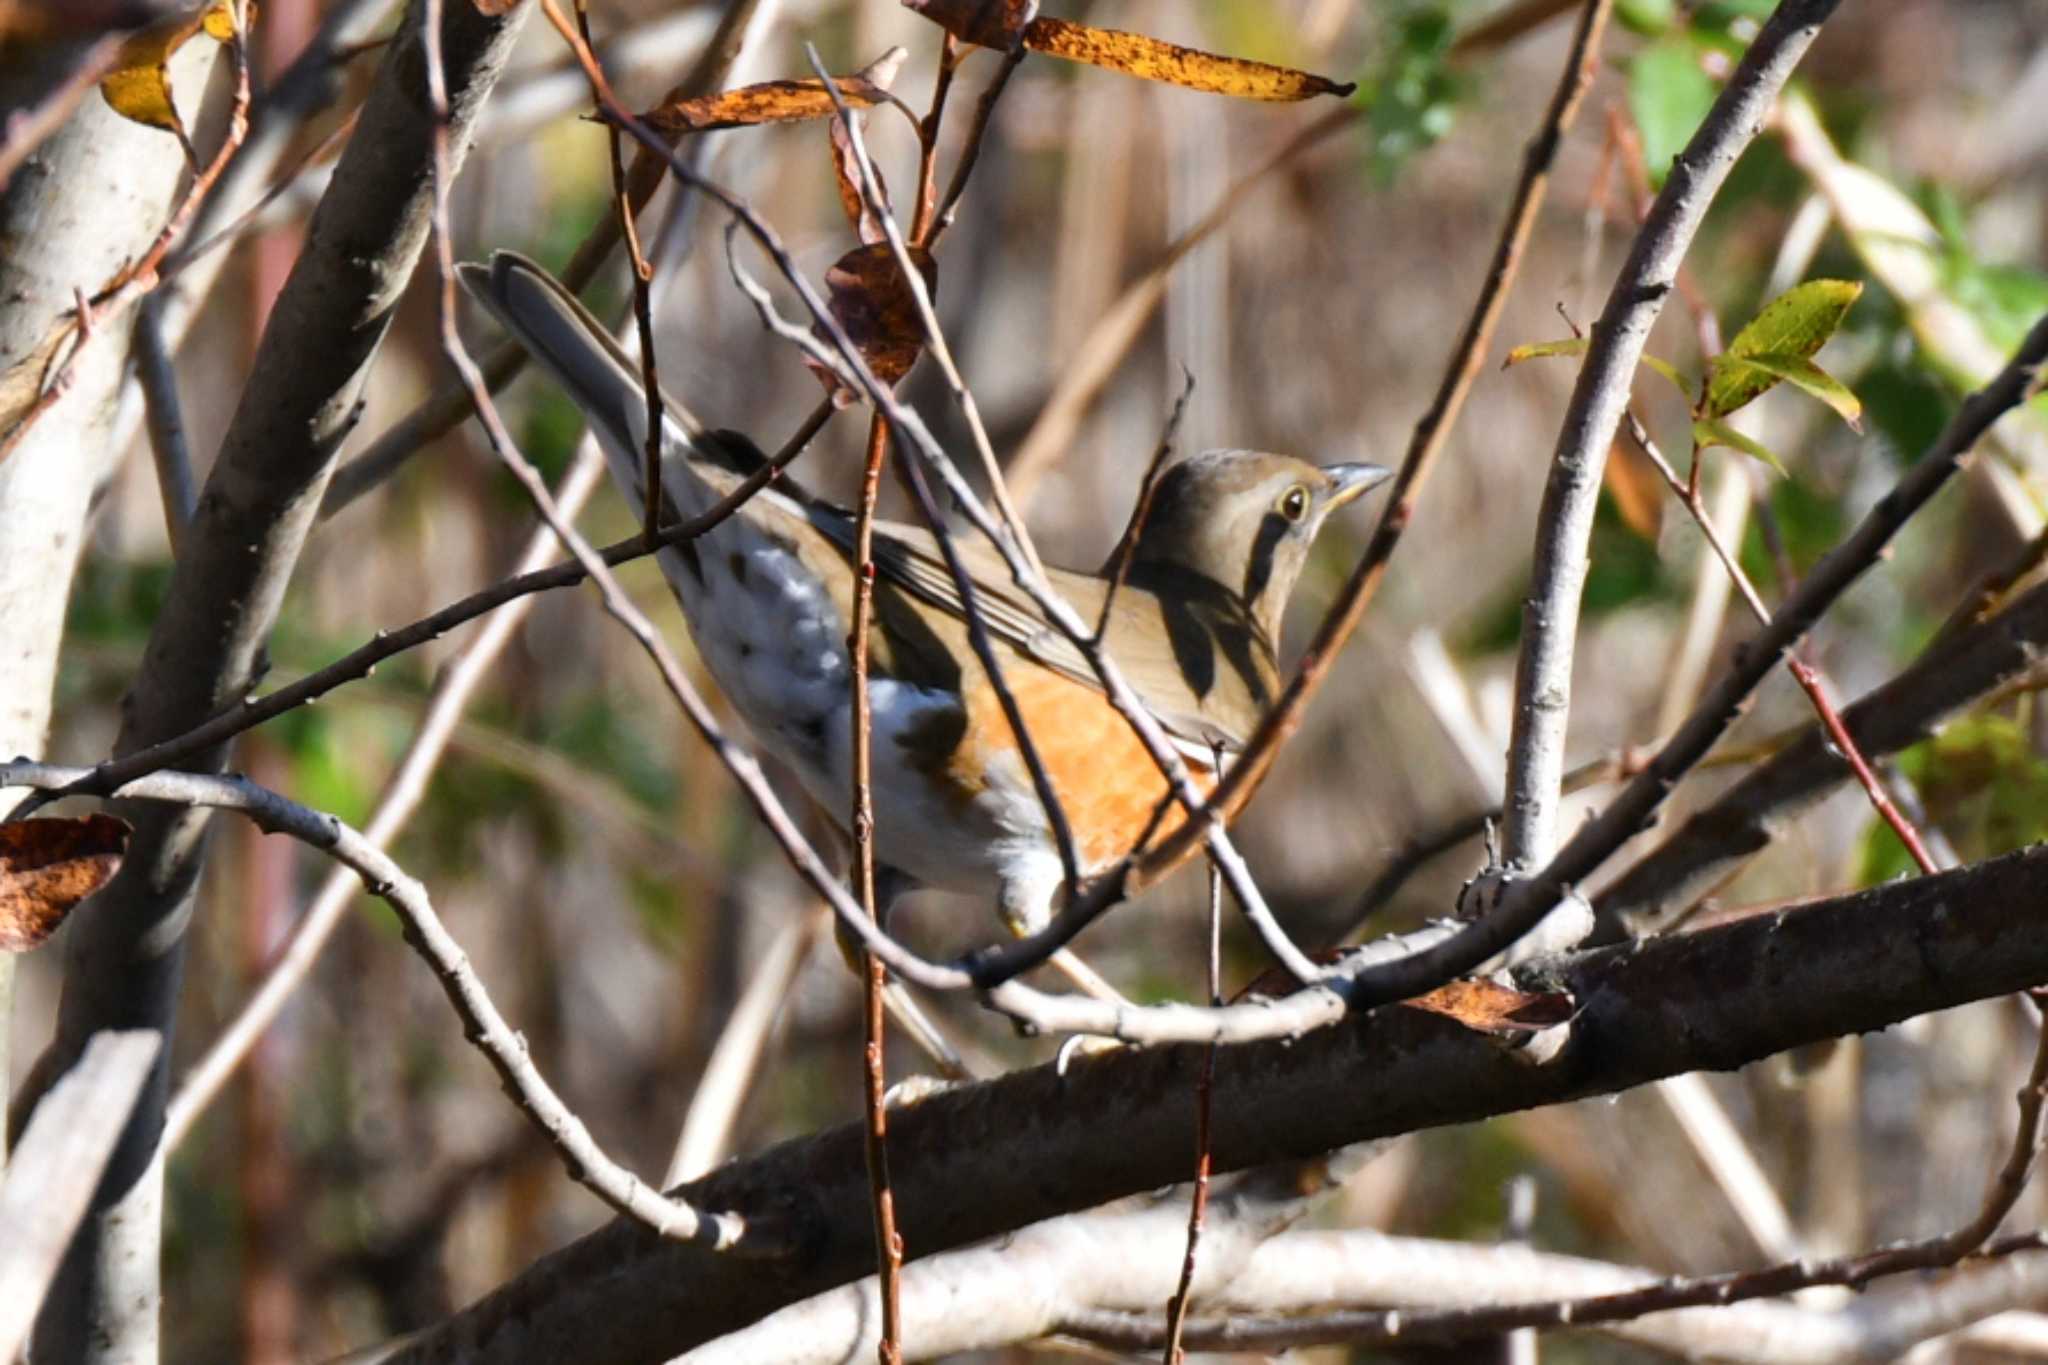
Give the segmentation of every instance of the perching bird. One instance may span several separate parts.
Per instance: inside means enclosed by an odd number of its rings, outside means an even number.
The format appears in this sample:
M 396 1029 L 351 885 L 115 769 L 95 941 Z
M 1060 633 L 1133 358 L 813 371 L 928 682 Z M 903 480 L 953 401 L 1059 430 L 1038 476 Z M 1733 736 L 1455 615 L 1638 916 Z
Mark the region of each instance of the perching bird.
M 1276 648 L 1283 612 L 1314 538 L 1332 512 L 1390 477 L 1375 464 L 1312 465 L 1287 455 L 1216 449 L 1170 464 L 1160 475 L 1103 633 L 1106 652 L 1178 747 L 1200 787 L 1213 786 L 1217 756 L 1243 747 L 1279 684 Z M 957 585 L 930 531 L 880 520 L 874 525 L 875 609 L 870 639 L 871 779 L 877 858 L 891 892 L 918 886 L 989 895 L 1010 930 L 1023 935 L 1047 922 L 1064 880 L 1061 856 L 1017 742 L 971 644 Z M 785 476 L 764 488 L 713 529 L 658 555 L 707 667 L 760 743 L 788 764 L 817 803 L 844 825 L 851 797 L 850 632 L 855 515 L 810 497 Z M 975 606 L 1070 827 L 1083 875 L 1105 869 L 1142 839 L 1170 832 L 1182 818 L 1155 763 L 1074 645 L 1045 621 L 992 547 L 965 534 L 954 539 L 974 584 Z M 523 256 L 499 251 L 488 265 L 463 265 L 462 280 L 566 389 L 592 423 L 620 487 L 640 507 L 648 405 L 638 366 L 560 283 Z M 726 495 L 762 457 L 744 438 L 706 431 L 686 407 L 666 398 L 662 488 L 671 520 L 693 517 Z M 1097 574 L 1048 569 L 1051 583 L 1091 625 L 1112 589 L 1108 568 Z

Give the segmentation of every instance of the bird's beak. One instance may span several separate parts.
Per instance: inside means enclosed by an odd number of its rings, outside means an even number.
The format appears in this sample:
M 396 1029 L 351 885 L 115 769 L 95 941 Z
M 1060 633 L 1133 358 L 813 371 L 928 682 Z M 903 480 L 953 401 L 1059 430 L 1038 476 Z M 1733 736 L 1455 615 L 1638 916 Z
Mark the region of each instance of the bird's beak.
M 1335 464 L 1321 467 L 1331 483 L 1330 505 L 1333 510 L 1350 502 L 1393 477 L 1393 471 L 1371 463 L 1353 462 Z

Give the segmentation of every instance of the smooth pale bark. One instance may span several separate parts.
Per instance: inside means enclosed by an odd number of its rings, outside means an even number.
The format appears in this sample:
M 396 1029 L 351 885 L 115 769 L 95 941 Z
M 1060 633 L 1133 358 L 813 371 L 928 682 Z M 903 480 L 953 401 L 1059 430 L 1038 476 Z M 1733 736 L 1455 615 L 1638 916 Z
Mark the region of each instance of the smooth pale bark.
M 194 513 L 138 676 L 126 699 L 117 752 L 128 752 L 188 729 L 254 685 L 263 647 L 390 320 L 428 238 L 435 130 L 423 46 L 425 3 L 414 3 L 400 27 L 270 318 L 240 402 Z M 56 1041 L 36 1069 L 39 1081 L 67 1069 L 95 1034 L 114 1029 L 150 1029 L 170 1038 L 181 981 L 184 942 L 203 856 L 206 820 L 190 812 L 123 805 L 136 830 L 121 873 L 73 916 Z M 156 1359 L 165 1061 L 160 1057 L 38 1323 L 34 1352 L 40 1365 Z M 468 3 L 442 5 L 441 37 L 451 102 L 450 147 L 457 165 L 475 118 L 531 5 L 489 17 Z M 216 749 L 197 765 L 221 765 L 226 751 Z

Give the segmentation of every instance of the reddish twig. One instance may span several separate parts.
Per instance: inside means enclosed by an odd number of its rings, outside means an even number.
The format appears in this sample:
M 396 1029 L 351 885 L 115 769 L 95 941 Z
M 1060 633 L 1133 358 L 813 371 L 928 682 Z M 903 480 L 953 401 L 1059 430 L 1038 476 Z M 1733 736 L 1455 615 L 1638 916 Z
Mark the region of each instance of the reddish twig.
M 871 783 L 871 709 L 867 687 L 875 573 L 872 550 L 874 516 L 890 431 L 886 419 L 877 413 L 871 421 L 856 521 L 855 588 L 850 644 L 851 670 L 853 781 L 851 822 L 854 890 L 869 917 L 879 923 L 874 842 L 874 812 Z M 887 1156 L 885 967 L 877 955 L 862 953 L 865 989 L 863 1045 L 866 1131 L 865 1150 L 871 1192 L 882 1321 L 877 1355 L 882 1365 L 900 1365 L 902 1334 L 900 1289 L 903 1247 L 896 1223 Z
M 633 193 L 627 178 L 618 128 L 606 124 L 609 166 L 616 217 L 631 263 L 633 307 L 637 326 L 648 418 L 643 468 L 643 534 L 650 539 L 659 531 L 664 501 L 662 492 L 663 396 L 656 369 L 650 295 L 652 267 L 641 248 Z M 588 21 L 588 0 L 575 0 L 577 28 L 586 47 L 595 52 Z M 591 76 L 593 104 L 599 100 L 596 75 Z
M 251 84 L 246 37 L 246 6 L 235 6 L 233 33 L 226 43 L 235 74 L 235 86 L 226 132 L 213 158 L 196 172 L 188 191 L 148 249 L 133 262 L 119 270 L 93 298 L 79 298 L 73 325 L 78 332 L 76 343 L 48 375 L 39 393 L 14 426 L 0 438 L 0 464 L 4 462 L 36 423 L 72 386 L 78 361 L 92 338 L 113 317 L 159 285 L 159 268 L 170 249 L 182 235 L 248 133 Z
M 951 179 L 935 216 L 929 219 L 923 239 L 924 245 L 931 246 L 953 221 L 958 203 L 965 191 L 967 181 L 975 166 L 996 104 L 1012 76 L 1025 57 L 1027 50 L 1020 45 L 1007 54 L 978 101 L 974 118 Z M 929 207 L 921 202 L 921 210 Z
M 1206 1045 L 1196 1091 L 1196 1159 L 1184 1256 L 1176 1290 L 1166 1307 L 1167 1330 L 1164 1357 L 1165 1365 L 1179 1365 L 1184 1359 L 1183 1334 L 1190 1304 L 1199 1244 L 1206 1216 L 1213 1158 L 1212 1123 L 1216 1044 Z M 1220 871 L 1212 866 L 1209 872 L 1207 970 L 1210 1006 L 1222 1004 L 1220 949 L 1222 882 Z M 1219 751 L 1217 758 L 1219 769 L 1223 758 Z
M 1877 813 L 1895 833 L 1923 873 L 1930 874 L 1940 870 L 1916 829 L 1900 810 L 1851 735 L 1827 692 L 1818 670 L 1795 650 L 1786 654 L 1786 667 L 1806 694 L 1835 747 L 1839 750 Z M 1770 625 L 1772 615 L 1711 517 L 1698 487 L 1702 452 L 1695 446 L 1690 477 L 1682 479 L 1669 463 L 1631 406 L 1623 414 L 1632 439 L 1696 522 L 1708 544 L 1760 625 Z
M 936 164 L 939 134 L 945 109 L 956 72 L 968 52 L 951 33 L 944 35 L 930 106 L 918 124 L 919 152 L 919 173 L 912 214 L 911 242 L 929 247 L 936 204 Z

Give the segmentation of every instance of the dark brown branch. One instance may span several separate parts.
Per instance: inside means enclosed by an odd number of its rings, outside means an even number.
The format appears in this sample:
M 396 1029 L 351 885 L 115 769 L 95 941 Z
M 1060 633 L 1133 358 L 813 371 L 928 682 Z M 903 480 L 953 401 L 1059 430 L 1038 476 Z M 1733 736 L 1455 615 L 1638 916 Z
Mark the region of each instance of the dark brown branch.
M 1568 992 L 1580 1008 L 1562 1053 L 1542 1066 L 1514 1059 L 1492 1041 L 1420 1010 L 1380 1010 L 1294 1040 L 1218 1049 L 1213 1144 L 1218 1173 L 1315 1155 L 1352 1143 L 1620 1090 L 1693 1069 L 1732 1069 L 1802 1044 L 1861 1031 L 2048 980 L 2048 920 L 2012 908 L 2038 902 L 2048 851 L 2038 848 L 1964 869 L 1623 948 L 1576 954 L 1543 972 L 1546 986 Z M 861 1128 L 855 1123 L 736 1162 L 676 1193 L 700 1207 L 782 1211 L 799 1221 L 807 1254 L 786 1263 L 736 1262 L 659 1243 L 638 1228 L 618 1223 L 553 1254 L 482 1301 L 396 1352 L 393 1362 L 443 1360 L 459 1341 L 476 1362 L 568 1355 L 591 1364 L 660 1360 L 874 1268 Z M 1192 1087 L 1203 1049 L 1175 1046 L 1091 1056 L 948 1091 L 891 1115 L 897 1211 L 912 1259 L 1190 1177 L 1194 1148 Z

